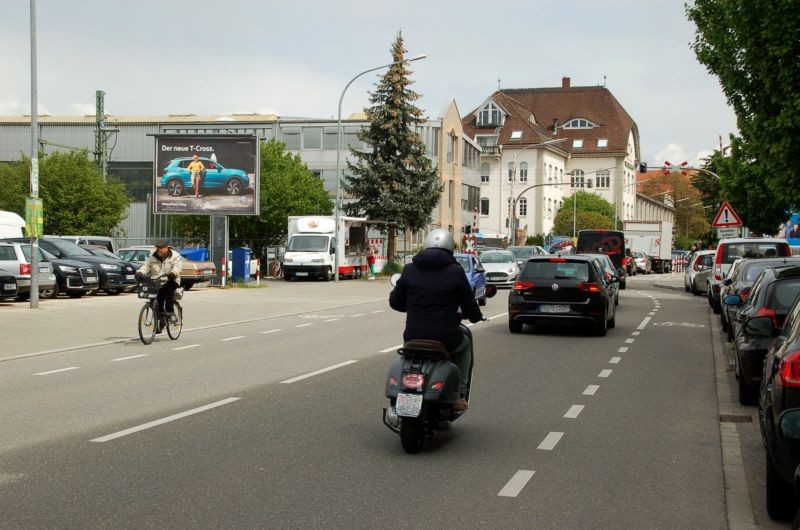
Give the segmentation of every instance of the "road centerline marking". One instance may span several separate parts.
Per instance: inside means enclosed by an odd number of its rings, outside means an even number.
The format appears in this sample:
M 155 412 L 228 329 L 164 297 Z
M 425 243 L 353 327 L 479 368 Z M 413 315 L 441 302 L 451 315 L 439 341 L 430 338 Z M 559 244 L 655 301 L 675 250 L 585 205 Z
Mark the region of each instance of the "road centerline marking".
M 385 311 L 386 310 L 380 309 L 382 310 L 378 310 L 372 311 L 373 314 L 377 313 L 381 313 Z
M 614 371 L 610 369 L 603 369 L 598 375 L 598 377 L 603 378 L 608 378 L 611 374 Z
M 397 350 L 403 346 L 404 345 L 400 344 L 383 350 L 380 350 L 379 353 L 386 353 Z
M 354 318 L 363 316 L 363 314 L 361 313 L 357 314 L 354 314 L 350 316 L 350 318 Z
M 599 389 L 599 385 L 588 385 L 586 389 L 583 391 L 583 395 L 586 395 L 591 396 L 595 395 L 598 389 Z
M 74 367 L 70 367 L 59 369 L 43 372 L 33 374 L 39 376 L 47 375 L 69 371 L 78 369 L 81 367 L 72 366 Z
M 625 346 L 618 348 L 618 353 L 626 353 L 629 349 L 629 347 L 623 347 Z
M 104 436 L 90 440 L 91 442 L 102 443 L 109 441 L 154 427 L 202 412 L 242 399 L 238 397 L 232 397 L 193 409 L 176 414 L 133 427 Z
M 310 326 L 314 325 L 311 323 L 303 323 L 305 324 L 296 325 L 295 327 L 297 328 L 301 328 Z
M 332 322 L 340 320 L 339 318 L 334 318 L 330 319 L 324 320 L 324 322 Z
M 270 329 L 272 330 L 268 330 L 259 332 L 261 334 L 269 334 L 281 331 L 281 329 Z
M 346 366 L 359 362 L 356 360 L 349 360 L 344 362 L 305 374 L 295 377 L 280 382 L 283 384 L 289 384 L 304 380 L 314 376 L 318 375 Z
M 115 362 L 127 360 L 136 358 L 145 357 L 149 355 L 147 354 L 138 354 L 140 355 L 135 355 L 126 357 L 116 358 L 111 360 L 111 362 Z
M 246 337 L 244 336 L 233 336 L 235 337 L 230 337 L 222 339 L 219 340 L 223 341 L 229 341 L 238 340 Z
M 496 496 L 507 497 L 517 497 L 531 479 L 535 473 L 535 471 L 525 470 L 519 470 L 514 475 Z
M 554 449 L 565 433 L 561 432 L 550 432 L 545 438 L 539 445 L 536 449 L 550 451 Z
M 173 351 L 179 351 L 193 348 L 198 347 L 201 345 L 199 344 L 193 344 L 189 345 L 172 348 L 170 349 Z
M 572 419 L 577 418 L 580 413 L 581 413 L 585 406 L 583 405 L 572 405 L 569 410 L 565 413 L 563 417 Z
M 635 339 L 631 338 L 627 339 L 624 341 L 628 344 L 631 344 L 635 342 Z
M 611 364 L 617 364 L 621 361 L 621 357 L 612 357 L 609 362 Z
M 649 322 L 650 322 L 651 318 L 650 316 L 644 318 L 637 328 L 639 330 L 640 330 L 644 329 Z

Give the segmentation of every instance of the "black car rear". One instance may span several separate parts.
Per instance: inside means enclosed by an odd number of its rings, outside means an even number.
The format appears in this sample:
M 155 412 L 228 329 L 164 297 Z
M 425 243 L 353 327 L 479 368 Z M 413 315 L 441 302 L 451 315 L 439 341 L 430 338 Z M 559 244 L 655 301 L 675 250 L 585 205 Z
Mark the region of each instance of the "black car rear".
M 607 328 L 613 328 L 615 324 L 615 307 L 610 286 L 598 262 L 593 257 L 572 255 L 561 257 L 538 257 L 530 259 L 525 263 L 509 295 L 508 311 L 509 315 L 509 330 L 513 333 L 521 332 L 524 324 L 541 324 L 559 322 L 588 324 L 594 327 L 600 335 L 605 335 Z
M 17 285 L 16 278 L 14 274 L 4 269 L 0 269 L 0 299 L 11 298 L 16 298 L 17 294 Z

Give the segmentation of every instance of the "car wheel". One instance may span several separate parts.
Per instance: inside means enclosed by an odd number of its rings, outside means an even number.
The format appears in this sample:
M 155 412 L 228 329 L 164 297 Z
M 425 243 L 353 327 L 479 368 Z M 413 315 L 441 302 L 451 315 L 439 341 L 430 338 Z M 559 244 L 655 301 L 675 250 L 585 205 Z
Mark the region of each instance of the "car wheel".
M 175 197 L 182 196 L 185 192 L 185 187 L 182 181 L 178 179 L 172 179 L 167 182 L 166 188 L 168 195 Z
M 230 195 L 236 196 L 241 194 L 243 189 L 243 183 L 239 180 L 234 178 L 227 181 L 225 185 L 226 192 Z
M 48 299 L 54 299 L 58 297 L 59 291 L 57 282 L 53 287 L 40 290 L 40 297 Z
M 685 292 L 690 292 L 690 288 L 686 283 L 684 284 Z
M 720 315 L 720 322 L 721 330 L 725 333 L 728 329 L 728 325 L 727 321 L 725 317 L 725 312 L 721 312 Z
M 621 291 L 622 290 L 626 290 L 627 284 L 626 280 L 624 280 L 619 283 Z
M 612 329 L 615 328 L 616 324 L 616 310 L 614 313 L 614 316 L 608 321 L 607 326 L 608 329 Z
M 25 302 L 26 301 L 30 298 L 30 294 L 28 293 L 21 293 L 16 296 L 16 300 L 21 302 Z
M 195 282 L 187 281 L 186 282 L 182 282 L 182 286 L 186 291 L 191 290 L 194 285 Z
M 68 291 L 67 294 L 70 298 L 82 298 L 85 293 L 82 291 Z
M 787 520 L 793 515 L 794 505 L 791 484 L 784 482 L 774 465 L 768 451 L 766 457 L 766 497 L 767 511 L 771 518 L 778 520 Z
M 120 289 L 108 289 L 110 290 L 106 290 L 106 294 L 110 296 L 114 296 L 118 295 L 123 291 Z
M 608 326 L 608 322 L 605 317 L 604 315 L 596 325 L 597 326 L 596 333 L 599 336 L 606 336 L 607 334 Z
M 750 406 L 757 404 L 757 394 L 758 388 L 747 384 L 744 378 L 740 373 L 737 380 L 738 386 L 738 400 L 741 405 Z
M 734 339 L 734 331 L 732 323 L 729 322 L 728 325 L 727 331 L 727 335 L 726 337 L 728 342 L 732 342 Z
M 509 330 L 512 333 L 520 333 L 522 332 L 523 324 L 522 322 L 516 321 L 510 318 L 508 322 Z
M 698 289 L 694 280 L 692 280 L 691 287 L 690 289 L 692 294 L 696 296 L 700 296 L 700 293 Z

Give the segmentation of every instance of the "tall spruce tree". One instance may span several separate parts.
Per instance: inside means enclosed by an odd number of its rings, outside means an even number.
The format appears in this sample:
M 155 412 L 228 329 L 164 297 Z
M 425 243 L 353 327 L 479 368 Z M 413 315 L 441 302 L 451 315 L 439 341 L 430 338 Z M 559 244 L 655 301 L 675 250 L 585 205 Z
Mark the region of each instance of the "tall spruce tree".
M 425 156 L 425 146 L 413 126 L 424 122 L 422 111 L 413 104 L 420 96 L 409 88 L 412 83 L 407 62 L 403 62 L 406 53 L 401 32 L 398 34 L 391 49 L 393 64 L 377 84 L 370 98 L 371 107 L 364 110 L 371 125 L 359 132 L 358 138 L 368 145 L 367 151 L 350 150 L 356 160 L 355 164 L 348 162 L 348 167 L 352 175 L 344 177 L 343 190 L 356 200 L 343 207 L 350 215 L 366 215 L 369 219 L 389 222 L 389 257 L 394 257 L 396 246 L 396 230 L 420 231 L 429 224 L 432 212 L 438 203 L 443 188 L 431 160 Z

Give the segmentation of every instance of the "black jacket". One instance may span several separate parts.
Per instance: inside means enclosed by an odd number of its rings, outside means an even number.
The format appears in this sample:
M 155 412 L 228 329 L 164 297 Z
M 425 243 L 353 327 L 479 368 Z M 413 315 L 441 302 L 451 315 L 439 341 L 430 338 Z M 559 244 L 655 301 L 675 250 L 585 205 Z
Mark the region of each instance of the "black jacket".
M 389 301 L 392 308 L 398 311 L 407 313 L 404 340 L 425 339 L 441 341 L 450 351 L 457 348 L 462 339 L 459 329 L 459 309 L 473 323 L 481 320 L 482 315 L 464 271 L 449 251 L 433 248 L 424 250 L 415 256 L 410 264 L 406 265 L 399 280 L 390 295 Z

